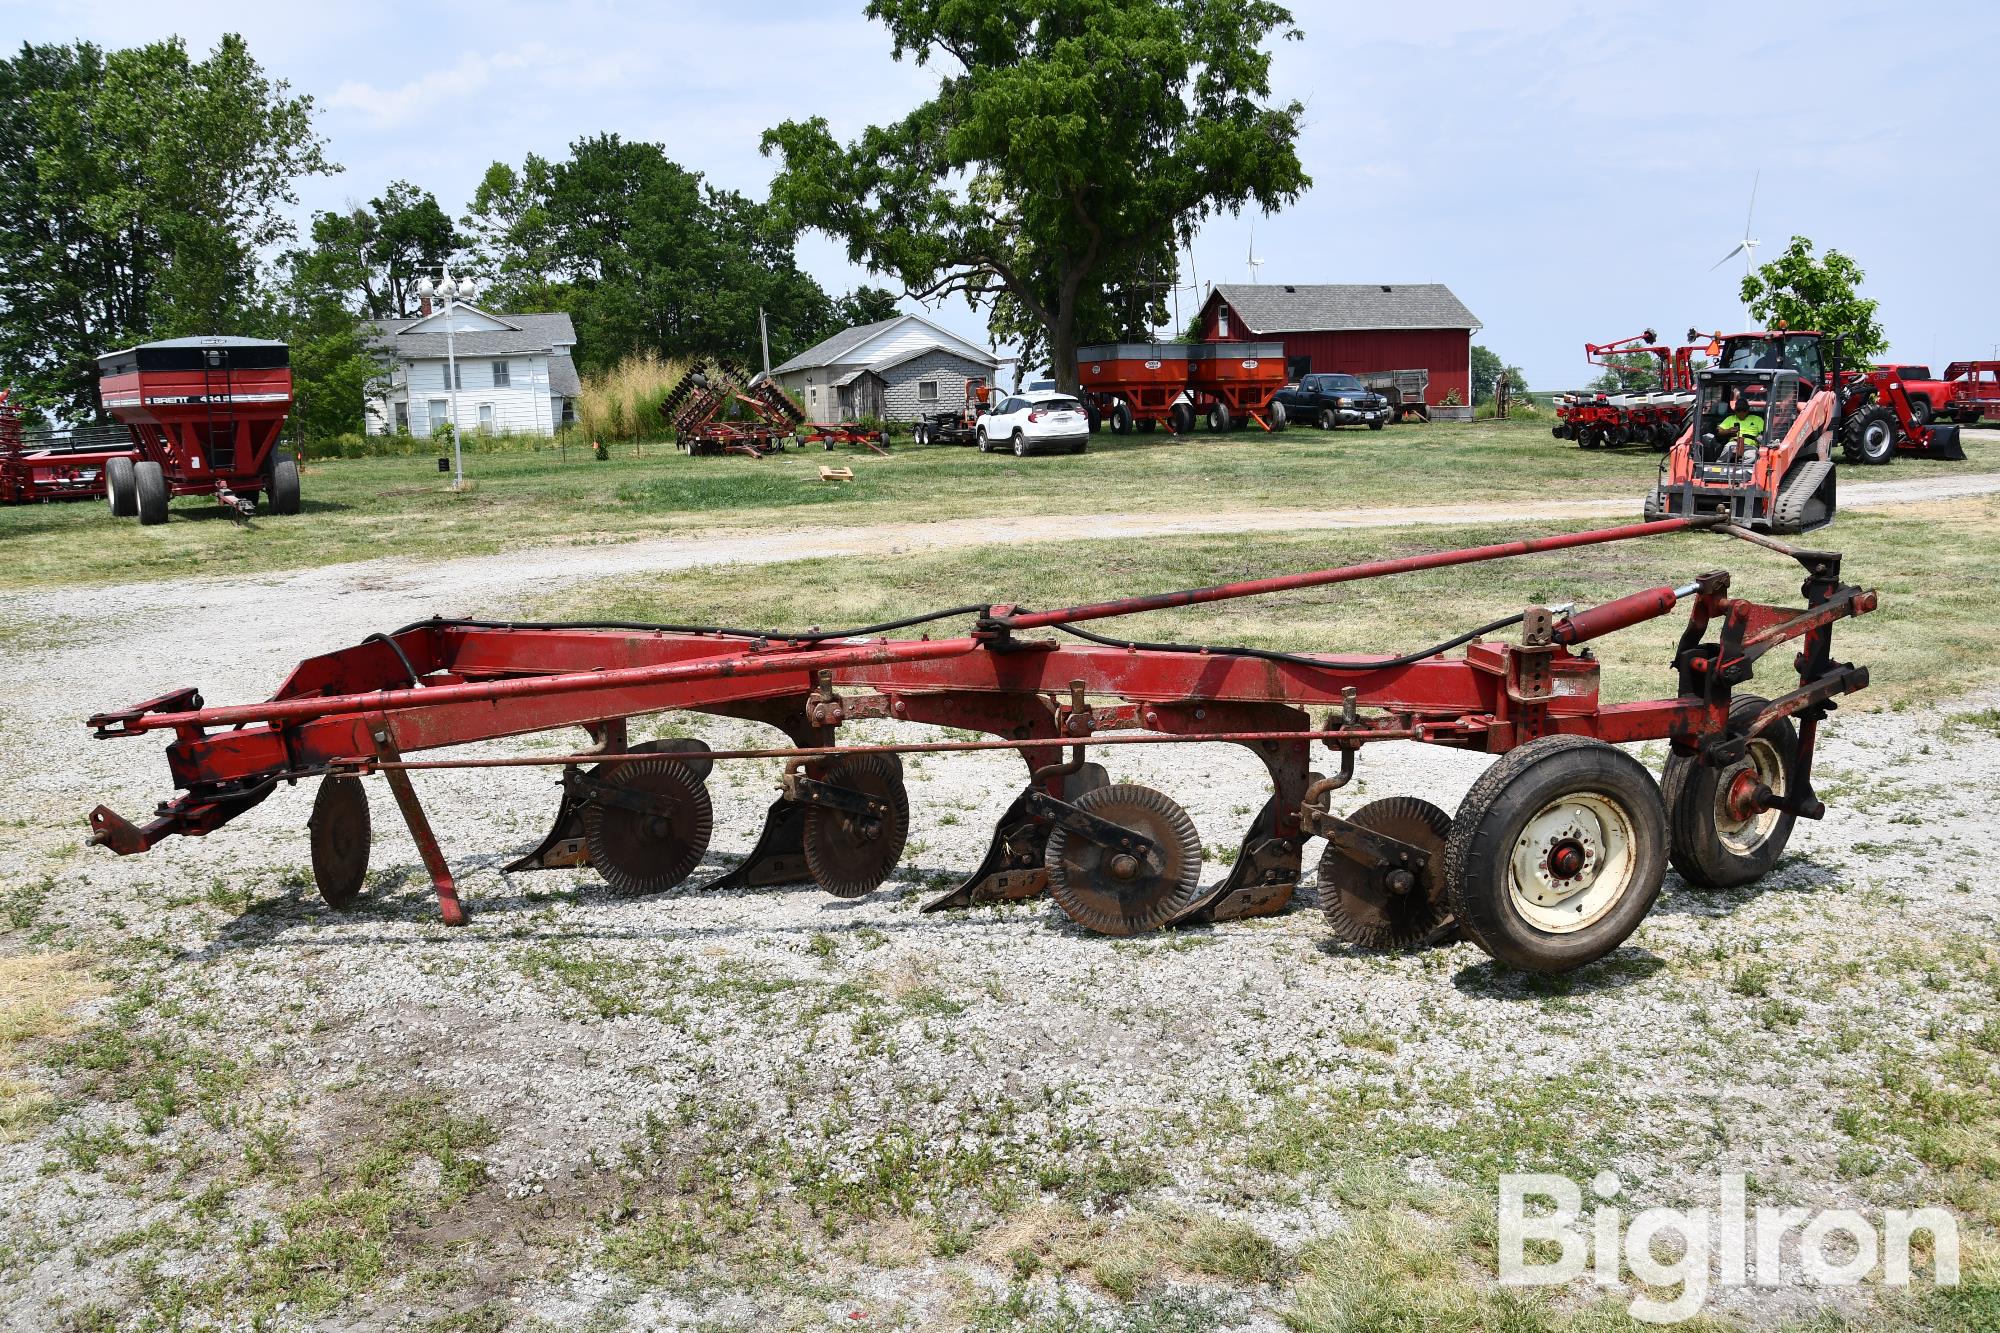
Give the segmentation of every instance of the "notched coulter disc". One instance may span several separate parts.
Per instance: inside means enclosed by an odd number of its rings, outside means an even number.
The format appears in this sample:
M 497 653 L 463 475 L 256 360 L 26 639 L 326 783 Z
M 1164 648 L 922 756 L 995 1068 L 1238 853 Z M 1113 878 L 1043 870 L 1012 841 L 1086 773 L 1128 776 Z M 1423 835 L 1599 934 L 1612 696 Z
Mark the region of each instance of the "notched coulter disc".
M 909 807 L 900 762 L 894 754 L 871 753 L 840 756 L 825 766 L 819 780 L 828 785 L 857 791 L 886 803 L 887 811 L 878 815 L 862 815 L 815 804 L 806 813 L 803 841 L 805 860 L 814 882 L 830 893 L 843 898 L 858 898 L 874 890 L 892 874 L 899 862 L 907 840 Z
M 1157 929 L 1187 909 L 1199 895 L 1203 851 L 1193 821 L 1177 803 L 1157 790 L 1133 784 L 1111 784 L 1084 792 L 1071 803 L 1099 818 L 1142 835 L 1154 844 L 1154 854 L 1142 860 L 1058 826 L 1050 835 L 1046 855 L 1051 893 L 1075 922 L 1097 933 L 1126 936 Z
M 584 805 L 582 821 L 590 861 L 614 891 L 624 894 L 657 893 L 678 885 L 699 865 L 709 845 L 713 824 L 712 805 L 705 787 L 687 761 L 661 758 L 608 766 L 597 784 L 612 790 L 593 797 Z
M 1362 865 L 1329 845 L 1323 853 L 1319 870 L 1323 910 L 1337 937 L 1363 948 L 1404 950 L 1439 941 L 1450 926 L 1451 912 L 1445 886 L 1444 853 L 1452 822 L 1448 814 L 1433 804 L 1413 797 L 1394 797 L 1365 804 L 1347 817 L 1352 823 L 1423 850 L 1430 858 L 1425 870 L 1415 874 L 1401 892 L 1396 891 L 1395 870 Z

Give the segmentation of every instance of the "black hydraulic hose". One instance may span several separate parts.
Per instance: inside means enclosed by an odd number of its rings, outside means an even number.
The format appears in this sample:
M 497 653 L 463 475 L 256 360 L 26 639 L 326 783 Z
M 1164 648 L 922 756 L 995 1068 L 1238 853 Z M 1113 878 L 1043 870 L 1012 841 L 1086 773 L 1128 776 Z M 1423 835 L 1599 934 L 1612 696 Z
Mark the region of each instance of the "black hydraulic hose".
M 510 630 L 603 630 L 721 635 L 756 640 L 815 643 L 838 639 L 865 637 L 961 615 L 986 615 L 992 608 L 983 603 L 940 609 L 878 624 L 848 628 L 799 632 L 765 630 L 713 625 L 692 625 L 629 621 L 556 621 L 546 622 L 477 620 L 453 618 L 434 618 L 409 624 L 393 632 L 398 635 L 417 629 L 452 628 Z
M 1122 640 L 1096 634 L 1068 624 L 1056 624 L 1054 629 L 1103 646 L 1150 651 L 1244 657 L 1333 671 L 1364 672 L 1410 665 L 1467 643 L 1486 634 L 1521 623 L 1526 616 L 1523 612 L 1501 618 L 1429 647 L 1393 658 L 1353 662 L 1334 660 L 1241 646 L 1208 646 L 1173 643 Z

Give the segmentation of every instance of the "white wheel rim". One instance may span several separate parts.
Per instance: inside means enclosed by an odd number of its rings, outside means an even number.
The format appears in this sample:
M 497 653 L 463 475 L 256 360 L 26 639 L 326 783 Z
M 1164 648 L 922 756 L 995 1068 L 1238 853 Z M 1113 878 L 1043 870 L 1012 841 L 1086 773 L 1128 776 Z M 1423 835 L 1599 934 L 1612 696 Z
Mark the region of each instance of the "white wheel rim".
M 1783 813 L 1777 809 L 1757 810 L 1742 818 L 1733 817 L 1730 807 L 1730 794 L 1741 774 L 1754 773 L 1756 780 L 1780 797 L 1785 794 L 1783 763 L 1777 749 L 1768 739 L 1757 737 L 1749 742 L 1743 759 L 1719 773 L 1715 792 L 1717 838 L 1725 849 L 1739 856 L 1752 856 L 1771 836 L 1781 821 Z
M 1594 924 L 1620 902 L 1635 881 L 1635 837 L 1631 820 L 1617 803 L 1601 793 L 1585 792 L 1563 796 L 1545 805 L 1521 828 L 1510 863 L 1509 894 L 1515 910 L 1535 928 L 1553 934 L 1572 933 Z M 1561 874 L 1564 858 L 1575 858 L 1574 874 Z

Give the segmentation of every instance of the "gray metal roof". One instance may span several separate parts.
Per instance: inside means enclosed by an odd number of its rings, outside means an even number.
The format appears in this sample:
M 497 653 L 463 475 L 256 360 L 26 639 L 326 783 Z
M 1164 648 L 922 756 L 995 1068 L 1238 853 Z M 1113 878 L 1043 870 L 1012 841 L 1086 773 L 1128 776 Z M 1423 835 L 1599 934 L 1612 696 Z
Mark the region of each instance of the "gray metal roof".
M 773 375 L 834 364 L 846 353 L 861 345 L 874 335 L 901 321 L 905 317 L 899 314 L 884 320 L 845 329 L 802 352 L 773 369 Z
M 1342 331 L 1380 329 L 1478 329 L 1482 324 L 1444 284 L 1217 284 L 1212 295 L 1225 301 L 1246 331 L 1262 334 L 1285 332 Z
M 549 394 L 567 397 L 578 397 L 581 391 L 580 380 L 573 360 L 568 355 L 552 355 L 548 363 Z
M 457 356 L 469 356 L 549 353 L 559 345 L 574 345 L 576 337 L 570 316 L 563 312 L 495 315 L 491 317 L 517 327 L 505 330 L 461 332 L 451 336 Z M 403 360 L 439 359 L 447 355 L 447 336 L 443 333 L 407 333 L 402 331 L 428 317 L 373 322 L 380 332 L 367 335 L 370 344 Z

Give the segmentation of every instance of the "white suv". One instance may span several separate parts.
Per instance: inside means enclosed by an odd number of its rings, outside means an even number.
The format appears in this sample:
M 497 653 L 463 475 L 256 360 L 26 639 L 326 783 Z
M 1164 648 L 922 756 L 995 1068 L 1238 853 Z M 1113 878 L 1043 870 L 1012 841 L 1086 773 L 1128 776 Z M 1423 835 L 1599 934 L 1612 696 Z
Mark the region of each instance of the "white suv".
M 1039 390 L 1015 394 L 993 404 L 975 421 L 978 448 L 985 453 L 1003 447 L 1020 457 L 1039 450 L 1063 450 L 1078 454 L 1086 450 L 1091 426 L 1086 411 L 1075 396 L 1052 390 Z

